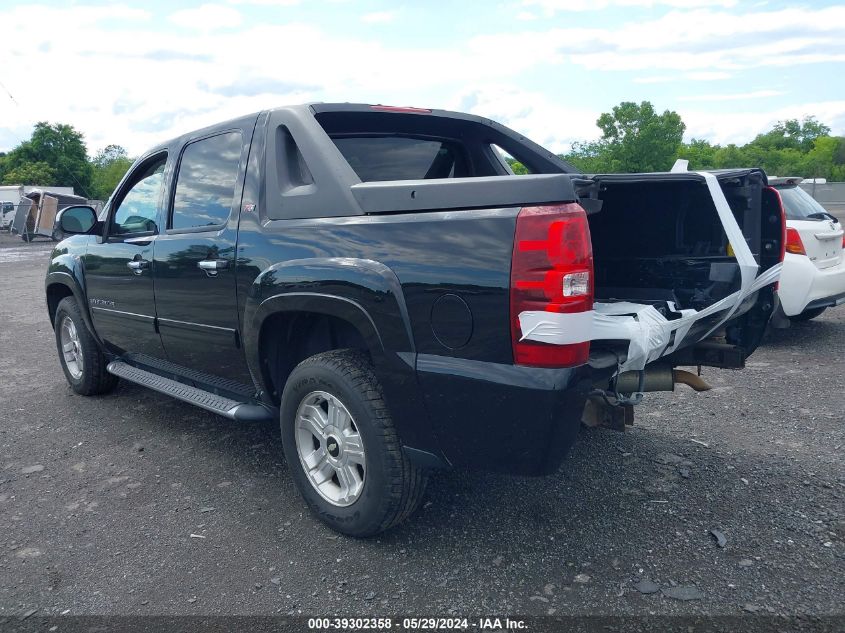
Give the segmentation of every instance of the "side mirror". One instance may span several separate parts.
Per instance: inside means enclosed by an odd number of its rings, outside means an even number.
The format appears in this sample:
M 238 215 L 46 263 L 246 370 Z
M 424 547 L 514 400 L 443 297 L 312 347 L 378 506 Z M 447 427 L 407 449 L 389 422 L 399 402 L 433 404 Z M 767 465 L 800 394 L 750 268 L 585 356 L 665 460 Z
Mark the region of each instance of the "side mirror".
M 60 211 L 57 217 L 57 222 L 60 230 L 66 234 L 87 234 L 97 222 L 97 218 L 95 210 L 89 206 L 71 206 L 65 208 Z

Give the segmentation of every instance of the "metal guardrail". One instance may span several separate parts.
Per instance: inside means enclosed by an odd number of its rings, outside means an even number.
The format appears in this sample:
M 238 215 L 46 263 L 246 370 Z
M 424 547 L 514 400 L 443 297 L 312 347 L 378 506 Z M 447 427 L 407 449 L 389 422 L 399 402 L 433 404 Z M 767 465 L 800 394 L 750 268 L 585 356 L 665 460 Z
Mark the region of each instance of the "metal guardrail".
M 845 182 L 830 182 L 828 183 L 801 183 L 800 186 L 823 206 L 832 213 L 845 213 Z
M 845 182 L 830 182 L 828 183 L 801 183 L 800 186 L 815 199 L 829 212 L 845 224 Z

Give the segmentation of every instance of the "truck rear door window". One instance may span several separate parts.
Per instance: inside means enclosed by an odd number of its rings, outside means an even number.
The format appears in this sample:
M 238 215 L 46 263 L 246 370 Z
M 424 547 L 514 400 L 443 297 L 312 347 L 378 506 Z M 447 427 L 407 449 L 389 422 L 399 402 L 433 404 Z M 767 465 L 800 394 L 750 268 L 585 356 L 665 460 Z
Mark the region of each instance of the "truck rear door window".
M 386 181 L 449 178 L 468 176 L 464 148 L 457 143 L 447 140 L 420 138 L 408 136 L 359 136 L 333 136 L 332 139 L 346 160 L 362 181 Z
M 241 132 L 229 132 L 193 142 L 187 145 L 181 157 L 173 202 L 171 228 L 177 230 L 208 226 L 217 226 L 225 223 L 231 212 L 238 175 L 242 146 Z

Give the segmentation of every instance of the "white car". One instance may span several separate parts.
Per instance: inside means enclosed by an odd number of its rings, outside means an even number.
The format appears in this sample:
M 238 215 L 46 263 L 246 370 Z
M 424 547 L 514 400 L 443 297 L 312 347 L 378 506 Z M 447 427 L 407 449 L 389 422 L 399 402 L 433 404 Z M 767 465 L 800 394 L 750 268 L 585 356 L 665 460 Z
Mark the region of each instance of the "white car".
M 9 201 L 0 201 L 0 229 L 4 229 L 8 230 L 10 228 L 15 215 L 16 205 Z
M 769 178 L 769 184 L 779 193 L 786 218 L 787 235 L 784 260 L 778 291 L 783 312 L 786 316 L 795 321 L 804 321 L 817 317 L 829 307 L 845 304 L 845 233 L 840 222 L 799 186 L 802 178 Z

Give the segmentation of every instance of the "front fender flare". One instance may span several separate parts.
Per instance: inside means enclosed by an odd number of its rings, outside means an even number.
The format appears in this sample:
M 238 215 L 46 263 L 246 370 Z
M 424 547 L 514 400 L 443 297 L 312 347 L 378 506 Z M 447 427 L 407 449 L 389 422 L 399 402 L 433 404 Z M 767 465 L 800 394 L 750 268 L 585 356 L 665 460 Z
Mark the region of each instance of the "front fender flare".
M 84 276 L 81 269 L 81 263 L 78 258 L 68 253 L 64 253 L 52 258 L 45 280 L 45 295 L 52 286 L 60 285 L 69 289 L 80 308 L 86 327 L 99 343 L 100 340 L 95 331 L 91 317 L 86 294 Z M 54 315 L 50 314 L 51 325 Z

